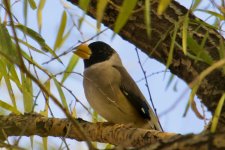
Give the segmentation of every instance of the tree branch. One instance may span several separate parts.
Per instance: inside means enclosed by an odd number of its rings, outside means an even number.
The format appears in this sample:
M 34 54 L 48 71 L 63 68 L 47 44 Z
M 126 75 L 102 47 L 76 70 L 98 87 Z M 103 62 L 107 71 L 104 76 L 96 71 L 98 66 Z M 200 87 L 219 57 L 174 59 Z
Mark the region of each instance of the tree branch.
M 151 16 L 151 23 L 152 37 L 148 38 L 146 30 L 146 26 L 144 22 L 144 11 L 137 11 L 131 16 L 126 24 L 120 32 L 119 35 L 126 40 L 130 42 L 139 48 L 149 56 L 154 58 L 160 62 L 166 64 L 168 58 L 171 42 L 171 38 L 173 34 L 175 23 L 179 22 L 180 25 L 177 33 L 172 62 L 169 68 L 171 72 L 175 74 L 182 79 L 188 84 L 197 78 L 199 74 L 209 66 L 207 63 L 201 61 L 197 61 L 189 57 L 183 53 L 182 48 L 182 30 L 183 26 L 184 18 L 188 11 L 187 9 L 175 1 L 173 0 L 163 15 L 157 15 L 158 0 L 151 0 L 151 12 L 149 12 Z M 225 42 L 224 38 L 213 28 L 209 25 L 196 17 L 189 12 L 189 22 L 188 26 L 187 31 L 198 43 L 201 43 L 204 37 L 208 35 L 204 49 L 212 57 L 214 61 L 218 61 L 220 58 L 219 51 L 221 42 L 223 45 Z M 225 91 L 225 77 L 221 69 L 217 69 L 208 75 L 202 82 L 197 92 L 197 96 L 199 97 L 213 114 L 220 98 Z M 105 13 L 102 21 L 104 25 L 108 26 L 112 30 L 118 13 L 118 9 L 109 3 L 105 10 Z M 88 11 L 88 13 L 91 17 L 96 18 L 96 8 L 97 0 L 91 0 Z M 225 127 L 225 107 L 224 105 L 220 119 L 220 126 Z M 112 0 L 115 5 L 120 6 L 122 2 L 121 0 Z M 78 5 L 78 0 L 67 0 L 76 5 Z M 144 4 L 140 5 L 136 9 L 143 7 Z M 190 48 L 187 52 L 191 53 Z
M 136 147 L 134 148 L 145 146 L 144 148 L 148 147 L 148 149 L 179 149 L 190 150 L 190 148 L 194 146 L 198 149 L 202 149 L 203 148 L 207 149 L 211 148 L 212 149 L 218 148 L 225 149 L 225 130 L 218 132 L 213 135 L 210 134 L 188 135 L 183 136 L 172 133 L 167 133 L 154 130 L 149 130 L 137 128 L 133 128 L 129 125 L 116 124 L 105 122 L 92 123 L 85 121 L 81 119 L 73 119 L 84 129 L 85 133 L 91 141 L 95 141 L 99 142 L 108 143 L 125 147 Z M 69 119 L 65 118 L 61 119 L 57 118 L 48 118 L 44 116 L 37 114 L 31 114 L 19 115 L 11 114 L 8 116 L 0 116 L 0 139 L 4 140 L 10 136 L 27 136 L 38 135 L 42 137 L 51 136 L 57 137 L 61 137 L 73 139 L 80 141 L 87 140 L 80 133 L 77 128 Z
M 80 133 L 76 126 L 68 119 L 50 118 L 37 114 L 31 114 L 19 115 L 11 114 L 8 116 L 0 116 L 0 129 L 2 129 L 0 132 L 0 139 L 4 140 L 5 139 L 10 136 L 27 136 L 38 135 L 42 137 L 51 136 L 58 137 L 62 137 L 66 138 L 75 139 L 79 141 L 85 141 L 86 139 Z M 154 130 L 148 130 L 136 128 L 131 127 L 131 125 L 126 125 L 116 124 L 105 122 L 92 123 L 85 121 L 81 119 L 74 119 L 85 132 L 85 135 L 92 141 L 96 141 L 104 143 L 110 143 L 116 145 L 120 145 L 124 147 L 139 147 L 147 144 L 151 144 L 155 143 L 160 140 L 164 140 L 173 137 L 177 136 L 177 134 L 171 133 L 166 133 Z

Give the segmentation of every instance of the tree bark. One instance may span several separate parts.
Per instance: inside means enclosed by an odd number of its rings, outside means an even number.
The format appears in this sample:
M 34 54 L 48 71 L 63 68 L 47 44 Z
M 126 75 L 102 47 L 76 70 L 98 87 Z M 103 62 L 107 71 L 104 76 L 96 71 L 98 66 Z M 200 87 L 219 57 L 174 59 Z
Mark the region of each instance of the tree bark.
M 184 17 L 187 14 L 188 10 L 175 1 L 172 1 L 165 13 L 160 16 L 157 13 L 158 0 L 151 0 L 151 8 L 150 12 L 151 18 L 151 26 L 152 34 L 151 38 L 148 38 L 146 30 L 146 26 L 144 22 L 144 4 L 142 0 L 139 0 L 137 5 L 135 9 L 140 11 L 135 11 L 129 19 L 126 24 L 118 34 L 125 40 L 130 42 L 139 48 L 149 56 L 164 64 L 166 64 L 168 58 L 171 42 L 171 38 L 173 34 L 174 27 L 176 22 L 180 22 L 183 23 Z M 182 24 L 178 30 L 176 38 L 176 42 L 173 55 L 172 63 L 169 67 L 170 71 L 182 79 L 188 84 L 195 80 L 201 72 L 211 65 L 201 61 L 197 61 L 189 57 L 183 53 L 182 48 Z M 189 14 L 189 20 L 188 31 L 199 44 L 208 33 L 204 50 L 210 54 L 214 61 L 218 61 L 220 59 L 219 50 L 221 42 L 224 46 L 225 41 L 223 37 L 212 27 L 190 13 Z M 217 69 L 211 73 L 202 81 L 200 86 L 197 92 L 197 96 L 199 97 L 213 114 L 220 98 L 225 91 L 225 76 L 222 71 L 222 69 Z M 114 25 L 116 18 L 118 14 L 118 9 L 109 3 L 106 8 L 102 23 L 112 29 Z M 87 14 L 96 19 L 96 8 L 97 0 L 91 0 Z M 223 106 L 222 112 L 220 118 L 219 124 L 219 128 L 225 126 L 225 106 Z M 112 0 L 113 3 L 120 6 L 122 2 L 121 0 Z M 78 5 L 78 0 L 67 0 L 76 5 Z M 190 49 L 187 51 L 191 53 Z
M 203 150 L 206 149 L 225 149 L 225 131 L 218 132 L 212 135 L 207 133 L 196 135 L 191 134 L 183 136 L 177 135 L 173 133 L 167 133 L 154 130 L 149 130 L 136 128 L 132 128 L 132 126 L 128 125 L 115 124 L 106 122 L 104 123 L 93 123 L 87 122 L 81 119 L 75 119 L 78 125 L 82 128 L 89 140 L 94 141 L 109 143 L 116 145 L 119 145 L 123 147 L 133 147 L 143 149 L 163 149 L 167 150 L 174 149 L 190 150 L 199 149 Z M 80 135 L 80 132 L 77 128 L 70 120 L 66 118 L 62 119 L 56 118 L 50 118 L 37 114 L 31 114 L 19 115 L 11 114 L 7 116 L 0 116 L 0 139 L 3 140 L 9 136 L 27 136 L 38 135 L 42 137 L 51 136 L 57 137 L 61 137 L 73 139 L 80 141 L 86 140 L 83 135 Z
M 179 135 L 172 133 L 167 133 L 154 130 L 148 130 L 144 129 L 134 128 L 130 125 L 115 124 L 107 122 L 90 123 L 81 119 L 74 119 L 77 123 L 75 126 L 72 121 L 66 118 L 50 118 L 43 116 L 39 114 L 29 114 L 21 115 L 11 114 L 7 116 L 0 116 L 0 140 L 4 140 L 11 136 L 30 136 L 37 135 L 43 137 L 51 136 L 58 137 L 62 137 L 66 138 L 75 139 L 79 141 L 86 141 L 87 139 L 91 141 L 96 141 L 104 143 L 110 143 L 115 145 L 119 145 L 125 147 L 139 147 L 143 146 L 147 144 L 151 144 L 155 143 L 160 140 L 164 140 L 179 136 Z M 85 136 L 81 135 L 78 127 L 82 128 Z

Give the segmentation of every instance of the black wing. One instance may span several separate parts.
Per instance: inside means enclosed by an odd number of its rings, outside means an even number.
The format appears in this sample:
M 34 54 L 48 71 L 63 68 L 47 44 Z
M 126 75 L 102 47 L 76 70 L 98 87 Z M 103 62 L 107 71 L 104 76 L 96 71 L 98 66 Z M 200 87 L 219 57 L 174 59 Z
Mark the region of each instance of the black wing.
M 135 82 L 124 68 L 120 66 L 112 66 L 115 68 L 120 72 L 121 76 L 121 80 L 120 89 L 122 92 L 127 98 L 134 107 L 140 114 L 143 118 L 151 120 L 150 114 L 149 113 L 149 109 L 150 109 L 148 104 L 143 95 L 139 89 Z

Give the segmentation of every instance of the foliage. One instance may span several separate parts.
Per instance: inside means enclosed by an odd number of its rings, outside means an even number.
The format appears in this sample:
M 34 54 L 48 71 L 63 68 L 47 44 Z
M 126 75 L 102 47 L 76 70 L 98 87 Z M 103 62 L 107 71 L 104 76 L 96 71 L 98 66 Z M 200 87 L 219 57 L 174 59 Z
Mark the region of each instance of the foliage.
M 42 35 L 43 29 L 47 26 L 43 21 L 43 16 L 46 15 L 44 11 L 46 0 L 40 0 L 38 3 L 33 0 L 26 0 L 8 4 L 5 2 L 0 5 L 1 12 L 0 25 L 0 81 L 5 83 L 7 94 L 10 100 L 6 99 L 0 99 L 0 109 L 2 114 L 11 113 L 37 112 L 49 116 L 49 112 L 54 117 L 53 108 L 49 107 L 49 102 L 53 102 L 56 106 L 60 107 L 64 115 L 72 114 L 76 117 L 77 108 L 77 103 L 81 105 L 86 111 L 89 111 L 75 95 L 71 90 L 64 85 L 68 79 L 79 73 L 73 72 L 78 62 L 78 57 L 70 53 L 78 43 L 74 47 L 74 43 L 67 51 L 63 51 L 65 41 L 69 39 L 71 33 L 75 30 L 79 30 L 82 25 L 82 21 L 85 21 L 85 13 L 87 13 L 90 2 L 89 0 L 78 1 L 80 8 L 84 10 L 84 14 L 75 16 L 81 21 L 75 24 L 72 16 L 69 11 L 70 7 L 63 3 L 64 10 L 61 15 L 61 20 L 55 38 L 55 44 L 50 44 Z M 171 42 L 169 56 L 167 60 L 166 70 L 169 69 L 172 60 L 178 32 L 182 34 L 182 45 L 178 45 L 182 48 L 184 54 L 189 58 L 211 65 L 211 70 L 205 70 L 199 77 L 197 81 L 193 82 L 192 89 L 187 107 L 186 112 L 191 104 L 202 80 L 215 69 L 220 68 L 225 68 L 223 64 L 217 65 L 219 61 L 225 60 L 224 43 L 220 43 L 220 60 L 214 60 L 204 49 L 207 39 L 208 32 L 201 42 L 195 40 L 193 35 L 189 34 L 188 29 L 188 24 L 191 23 L 188 18 L 189 14 L 195 11 L 200 11 L 206 13 L 215 18 L 215 23 L 214 25 L 217 30 L 224 22 L 224 12 L 220 6 L 216 11 L 199 9 L 200 0 L 193 0 L 192 6 L 189 11 L 180 21 L 175 23 L 171 34 Z M 149 12 L 151 11 L 151 0 L 145 0 L 143 4 L 139 5 L 137 0 L 126 0 L 119 6 L 111 1 L 99 0 L 97 6 L 97 15 L 96 30 L 101 32 L 101 22 L 105 14 L 105 9 L 109 4 L 117 8 L 119 13 L 114 24 L 114 35 L 120 32 L 137 8 L 140 7 L 144 9 L 143 14 L 145 16 L 146 32 L 150 39 L 152 38 L 151 31 L 151 16 Z M 37 24 L 37 29 L 30 28 L 28 25 L 28 10 L 36 12 L 37 16 L 36 20 Z M 45 66 L 55 60 L 64 66 L 63 71 L 55 73 Z M 18 20 L 12 9 L 18 5 L 16 3 L 24 3 L 23 14 L 23 19 Z M 158 7 L 158 15 L 163 15 L 170 3 L 170 0 L 164 1 L 161 0 Z M 217 113 L 219 114 L 224 101 L 224 94 L 218 106 Z M 68 63 L 64 65 L 63 56 L 71 54 Z M 47 63 L 41 62 L 37 59 L 36 55 L 40 58 L 51 59 Z M 70 93 L 72 97 L 73 101 L 69 101 L 64 93 Z M 47 139 L 43 137 L 43 143 L 44 149 L 47 149 Z M 172 74 L 167 86 L 171 84 L 174 76 Z M 216 123 L 213 124 L 212 131 L 215 131 Z M 95 113 L 91 117 L 98 118 Z M 219 119 L 213 119 L 215 123 Z M 42 102 L 38 102 L 41 98 L 42 96 Z M 81 42 L 86 42 L 89 40 L 84 40 Z M 62 140 L 66 146 L 68 144 Z M 43 107 L 38 106 L 42 103 Z M 25 20 L 23 24 L 21 20 Z M 70 27 L 73 21 L 72 27 Z

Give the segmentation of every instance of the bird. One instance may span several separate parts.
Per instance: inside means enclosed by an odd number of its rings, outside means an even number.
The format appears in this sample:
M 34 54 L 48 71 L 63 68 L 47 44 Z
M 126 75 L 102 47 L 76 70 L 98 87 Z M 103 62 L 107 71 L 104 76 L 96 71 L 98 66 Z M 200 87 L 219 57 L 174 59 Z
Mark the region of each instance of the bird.
M 78 46 L 74 52 L 78 56 L 83 59 L 84 65 L 83 79 L 83 83 L 84 91 L 86 98 L 93 109 L 100 115 L 108 121 L 113 123 L 126 124 L 132 125 L 132 127 L 163 131 L 163 130 L 155 114 L 142 93 L 128 72 L 123 65 L 121 60 L 117 52 L 109 45 L 102 41 L 97 41 L 89 44 L 82 44 Z

